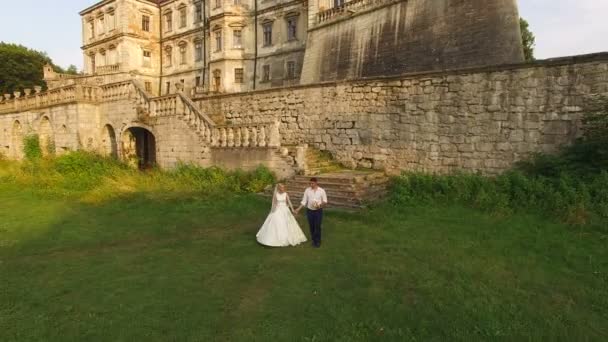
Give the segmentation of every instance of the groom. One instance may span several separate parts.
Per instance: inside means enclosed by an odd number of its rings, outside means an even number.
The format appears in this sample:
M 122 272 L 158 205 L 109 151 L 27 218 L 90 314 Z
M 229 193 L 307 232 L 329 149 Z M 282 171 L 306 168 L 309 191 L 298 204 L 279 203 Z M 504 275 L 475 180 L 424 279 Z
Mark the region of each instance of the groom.
M 310 186 L 305 191 L 300 206 L 295 211 L 297 215 L 303 207 L 307 207 L 307 217 L 309 224 L 312 242 L 315 248 L 319 248 L 321 244 L 321 227 L 323 215 L 323 209 L 327 204 L 327 196 L 325 190 L 319 187 L 316 178 L 310 178 Z

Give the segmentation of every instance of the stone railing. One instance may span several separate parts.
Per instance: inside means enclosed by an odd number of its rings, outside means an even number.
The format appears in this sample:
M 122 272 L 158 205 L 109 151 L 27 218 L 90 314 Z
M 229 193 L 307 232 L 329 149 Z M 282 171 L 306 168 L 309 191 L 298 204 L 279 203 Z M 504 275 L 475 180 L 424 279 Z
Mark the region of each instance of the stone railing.
M 202 137 L 205 142 L 211 143 L 212 139 L 212 133 L 216 125 L 208 116 L 200 112 L 192 101 L 180 92 L 180 93 L 163 96 L 151 99 L 149 112 L 151 117 L 176 116 L 182 116 L 185 121 Z
M 333 3 L 331 8 L 321 11 L 317 15 L 317 23 L 321 23 L 344 15 L 349 15 L 371 7 L 379 6 L 395 2 L 402 1 L 400 0 L 350 0 L 352 1 L 347 1 L 340 5 L 335 7 Z
M 47 107 L 61 104 L 65 104 L 75 102 L 94 102 L 98 100 L 98 96 L 97 87 L 82 85 L 69 85 L 63 87 L 55 88 L 45 92 L 41 92 L 41 87 L 35 87 L 35 93 L 30 89 L 25 89 L 23 94 L 20 92 L 14 92 L 12 98 L 10 94 L 5 94 L 2 102 L 0 102 L 0 113 L 7 113 L 24 111 Z
M 260 123 L 258 124 L 232 125 L 219 126 L 214 129 L 212 133 L 211 147 L 228 147 L 232 148 L 247 147 L 280 147 L 279 123 Z
M 103 101 L 115 101 L 119 100 L 128 99 L 132 96 L 135 90 L 133 81 L 129 80 L 130 81 L 124 81 L 113 83 L 107 84 L 100 86 L 101 91 L 100 98 Z
M 117 63 L 119 64 L 106 65 L 102 66 L 97 66 L 95 72 L 97 74 L 105 74 L 119 72 L 121 68 L 121 64 Z

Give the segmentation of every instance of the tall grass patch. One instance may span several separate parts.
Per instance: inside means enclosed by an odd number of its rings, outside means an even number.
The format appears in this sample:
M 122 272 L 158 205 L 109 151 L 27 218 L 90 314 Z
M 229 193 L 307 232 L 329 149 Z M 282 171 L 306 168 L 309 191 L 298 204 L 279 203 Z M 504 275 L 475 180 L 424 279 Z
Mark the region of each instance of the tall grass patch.
M 275 182 L 275 178 L 271 171 L 261 166 L 252 172 L 238 171 L 227 171 L 216 167 L 204 168 L 188 164 L 182 164 L 171 170 L 154 169 L 143 172 L 135 169 L 115 159 L 84 151 L 77 151 L 58 156 L 33 155 L 20 162 L 12 161 L 0 161 L 0 176 L 3 181 L 16 183 L 37 192 L 45 192 L 53 195 L 78 196 L 83 195 L 94 202 L 128 193 L 140 192 L 168 196 L 197 192 L 202 195 L 208 195 L 222 193 L 236 193 L 259 192 Z

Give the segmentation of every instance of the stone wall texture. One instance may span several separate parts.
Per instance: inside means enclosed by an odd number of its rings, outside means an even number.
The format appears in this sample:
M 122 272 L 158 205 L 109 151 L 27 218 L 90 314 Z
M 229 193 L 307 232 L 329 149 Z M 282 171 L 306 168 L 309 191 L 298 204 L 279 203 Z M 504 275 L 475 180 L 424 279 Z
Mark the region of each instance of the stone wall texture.
M 182 97 L 172 95 L 144 100 L 132 82 L 124 82 L 92 89 L 99 93 L 93 97 L 66 88 L 61 91 L 67 102 L 41 106 L 34 109 L 19 111 L 20 106 L 35 101 L 47 101 L 52 94 L 29 96 L 18 101 L 11 99 L 0 103 L 0 153 L 13 158 L 22 158 L 23 135 L 36 133 L 55 146 L 57 154 L 80 148 L 123 157 L 130 147 L 128 131 L 134 127 L 146 128 L 155 138 L 156 160 L 161 167 L 170 168 L 181 162 L 250 169 L 262 163 L 285 175 L 292 174 L 293 161 L 285 154 L 289 147 L 307 145 L 329 152 L 346 166 L 383 169 L 391 173 L 410 170 L 444 173 L 456 170 L 478 171 L 488 174 L 498 173 L 536 152 L 554 152 L 562 145 L 571 143 L 580 133 L 580 121 L 588 97 L 608 94 L 608 53 L 521 64 L 378 78 L 326 83 L 193 99 L 200 113 L 208 115 L 223 133 L 209 138 L 176 101 Z M 258 127 L 260 136 L 246 139 L 241 134 L 246 127 Z M 261 127 L 266 127 L 263 140 Z
M 235 124 L 281 121 L 281 138 L 284 145 L 307 144 L 330 152 L 345 165 L 385 169 L 390 172 L 413 170 L 445 173 L 455 170 L 480 171 L 489 174 L 498 173 L 536 152 L 555 152 L 561 145 L 570 143 L 579 135 L 580 120 L 587 96 L 608 95 L 608 54 L 597 54 L 537 62 L 538 63 L 386 78 L 322 84 L 215 97 L 196 100 L 200 110 L 218 121 Z
M 301 79 L 302 84 L 367 77 L 392 75 L 415 72 L 524 62 L 516 0 L 418 0 L 386 1 L 370 1 L 370 10 L 358 9 L 351 15 L 343 15 L 310 27 L 307 39 L 307 47 Z

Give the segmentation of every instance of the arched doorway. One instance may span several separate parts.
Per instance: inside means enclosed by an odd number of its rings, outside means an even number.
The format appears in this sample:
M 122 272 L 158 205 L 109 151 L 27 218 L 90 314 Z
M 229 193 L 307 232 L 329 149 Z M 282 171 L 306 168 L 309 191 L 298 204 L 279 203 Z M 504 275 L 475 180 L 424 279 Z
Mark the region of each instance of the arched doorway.
M 11 141 L 10 148 L 11 152 L 10 153 L 11 157 L 16 158 L 14 159 L 19 159 L 23 157 L 23 129 L 21 124 L 17 119 L 13 124 L 11 132 Z
M 54 136 L 52 126 L 49 118 L 45 116 L 41 120 L 38 133 L 39 137 L 41 151 L 44 156 L 54 153 Z
M 156 165 L 156 144 L 154 134 L 146 129 L 141 127 L 132 127 L 124 131 L 122 138 L 123 157 L 130 165 L 135 166 L 142 170 L 151 168 Z
M 104 126 L 102 133 L 101 142 L 102 154 L 113 158 L 117 158 L 118 154 L 117 149 L 117 144 L 115 132 L 111 125 L 108 124 Z

